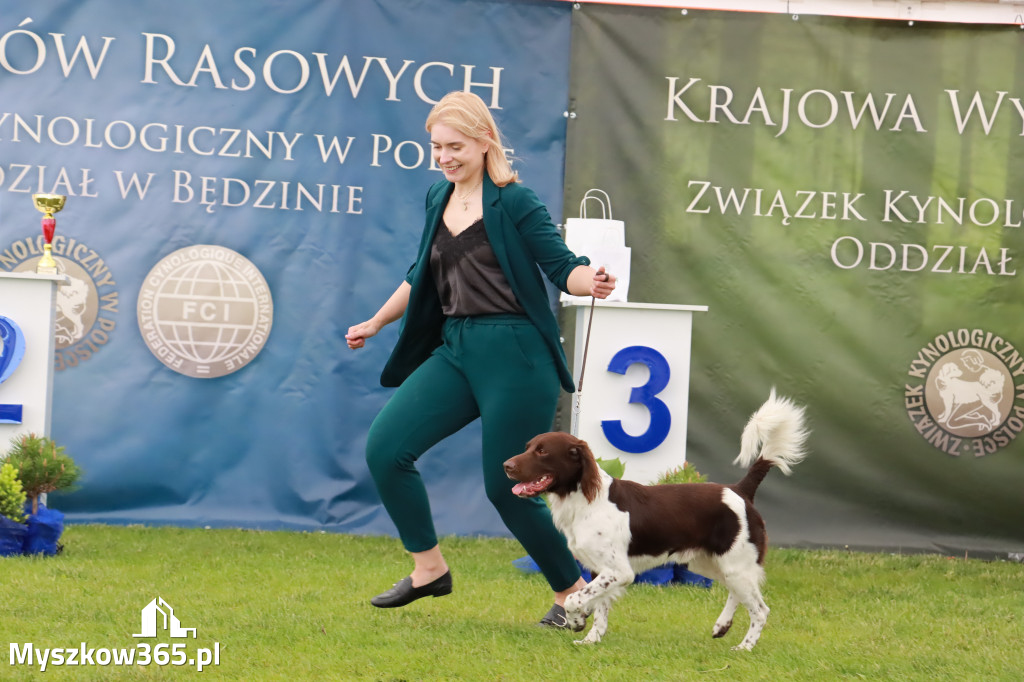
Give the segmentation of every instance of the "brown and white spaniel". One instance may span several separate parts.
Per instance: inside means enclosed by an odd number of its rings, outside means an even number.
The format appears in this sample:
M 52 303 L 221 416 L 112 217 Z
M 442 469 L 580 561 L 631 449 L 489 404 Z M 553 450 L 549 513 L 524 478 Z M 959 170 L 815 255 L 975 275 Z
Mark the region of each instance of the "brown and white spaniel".
M 531 440 L 525 452 L 504 462 L 505 473 L 517 482 L 512 491 L 522 497 L 548 493 L 554 523 L 565 536 L 573 553 L 595 576 L 586 587 L 570 595 L 565 604 L 568 626 L 581 630 L 588 615 L 594 614 L 593 625 L 581 643 L 596 643 L 606 634 L 610 604 L 623 594 L 637 573 L 670 562 L 689 564 L 693 571 L 721 582 L 728 590 L 727 602 L 712 631 L 712 637 L 722 637 L 729 631 L 738 605 L 742 603 L 750 614 L 750 627 L 736 649 L 750 650 L 756 644 L 770 612 L 759 591 L 765 577 L 763 565 L 767 546 L 765 523 L 752 504 L 757 488 L 773 465 L 788 475 L 792 466 L 804 459 L 807 434 L 803 409 L 772 391 L 767 401 L 754 413 L 742 432 L 740 453 L 734 462 L 749 469 L 743 479 L 732 486 L 709 483 L 646 485 L 612 478 L 600 469 L 587 443 L 564 432 L 540 434 Z

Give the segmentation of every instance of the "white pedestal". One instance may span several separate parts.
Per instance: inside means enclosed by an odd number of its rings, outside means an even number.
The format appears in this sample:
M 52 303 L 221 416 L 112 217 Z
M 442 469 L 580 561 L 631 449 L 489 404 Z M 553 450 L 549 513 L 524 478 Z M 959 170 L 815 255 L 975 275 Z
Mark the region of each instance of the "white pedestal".
M 620 459 L 626 464 L 624 478 L 644 483 L 654 482 L 662 473 L 685 464 L 692 314 L 707 311 L 707 306 L 668 305 L 596 301 L 578 412 L 573 413 L 572 432 L 589 444 L 596 457 L 603 459 Z M 591 309 L 590 303 L 568 305 L 575 309 L 574 373 L 578 388 Z
M 56 294 L 58 285 L 67 280 L 63 274 L 0 273 L 0 320 L 3 350 L 0 354 L 0 415 L 0 452 L 7 452 L 11 438 L 30 432 L 42 436 L 50 436 L 55 344 Z M 20 359 L 14 355 L 16 347 L 23 347 L 24 352 Z

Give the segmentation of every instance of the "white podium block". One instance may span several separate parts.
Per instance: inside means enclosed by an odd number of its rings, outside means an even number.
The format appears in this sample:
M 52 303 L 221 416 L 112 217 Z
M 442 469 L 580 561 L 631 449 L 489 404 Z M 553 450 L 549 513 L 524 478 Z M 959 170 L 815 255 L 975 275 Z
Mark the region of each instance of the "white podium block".
M 0 453 L 6 452 L 13 437 L 31 432 L 41 436 L 50 436 L 55 346 L 56 296 L 58 285 L 67 280 L 63 274 L 0 273 Z
M 707 306 L 669 305 L 599 301 L 595 305 L 578 412 L 574 410 L 571 431 L 590 445 L 596 457 L 602 459 L 621 459 L 625 464 L 624 478 L 644 483 L 654 482 L 662 473 L 685 464 L 692 322 L 693 312 L 707 312 Z M 591 308 L 589 303 L 572 303 L 575 313 L 574 373 L 578 389 Z

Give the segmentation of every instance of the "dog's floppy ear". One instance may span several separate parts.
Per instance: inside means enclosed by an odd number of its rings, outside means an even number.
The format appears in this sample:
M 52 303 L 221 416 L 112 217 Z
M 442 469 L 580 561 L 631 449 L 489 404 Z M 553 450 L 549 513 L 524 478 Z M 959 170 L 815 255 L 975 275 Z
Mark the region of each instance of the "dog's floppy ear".
M 573 456 L 579 459 L 582 473 L 581 478 L 581 491 L 589 502 L 593 502 L 601 487 L 601 479 L 600 470 L 588 445 L 585 441 L 577 439 L 570 449 Z

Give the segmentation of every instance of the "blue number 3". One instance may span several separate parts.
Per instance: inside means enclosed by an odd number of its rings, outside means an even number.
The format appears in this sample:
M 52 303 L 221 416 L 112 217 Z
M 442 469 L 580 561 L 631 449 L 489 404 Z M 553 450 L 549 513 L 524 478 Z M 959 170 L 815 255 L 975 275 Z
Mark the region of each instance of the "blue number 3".
M 648 381 L 643 385 L 632 389 L 629 402 L 643 405 L 650 412 L 650 424 L 646 432 L 638 436 L 631 436 L 623 430 L 621 420 L 605 420 L 600 423 L 607 440 L 615 447 L 625 452 L 634 453 L 643 453 L 655 450 L 667 437 L 671 427 L 671 414 L 669 408 L 663 401 L 656 397 L 668 384 L 670 377 L 669 363 L 664 356 L 654 349 L 646 346 L 632 346 L 621 349 L 610 361 L 608 371 L 624 375 L 629 366 L 638 363 L 645 364 L 651 372 Z
M 25 350 L 25 340 L 20 328 L 14 321 L 4 316 L 0 316 L 0 385 L 11 376 L 22 360 Z M 0 404 L 0 423 L 11 423 L 20 424 L 22 420 L 22 404 L 14 405 Z

